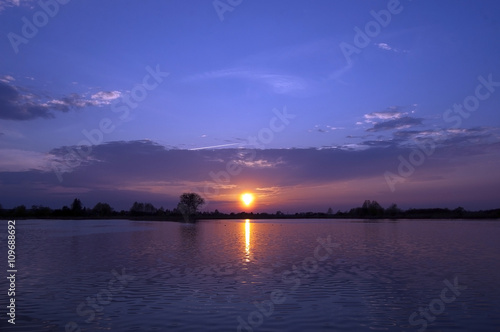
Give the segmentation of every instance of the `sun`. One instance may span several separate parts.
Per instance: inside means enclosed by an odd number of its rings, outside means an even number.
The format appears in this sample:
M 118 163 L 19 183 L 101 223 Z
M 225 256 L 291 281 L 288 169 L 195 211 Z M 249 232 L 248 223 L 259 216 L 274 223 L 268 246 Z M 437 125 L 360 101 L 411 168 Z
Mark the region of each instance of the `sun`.
M 254 200 L 254 195 L 250 193 L 245 193 L 241 195 L 241 199 L 244 205 L 249 207 Z

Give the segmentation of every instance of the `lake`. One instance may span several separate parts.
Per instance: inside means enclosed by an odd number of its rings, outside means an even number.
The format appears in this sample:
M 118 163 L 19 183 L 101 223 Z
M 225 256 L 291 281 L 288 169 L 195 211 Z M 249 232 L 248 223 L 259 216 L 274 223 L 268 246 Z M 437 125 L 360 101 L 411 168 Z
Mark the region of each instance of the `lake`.
M 372 220 L 210 220 L 189 224 L 170 222 L 148 222 L 121 220 L 18 220 L 16 227 L 16 325 L 7 323 L 7 297 L 0 297 L 0 331 L 303 331 L 498 331 L 500 327 L 500 221 Z M 3 260 L 7 260 L 6 221 L 1 221 L 0 244 Z M 9 286 L 5 267 L 0 278 L 0 293 L 5 294 Z

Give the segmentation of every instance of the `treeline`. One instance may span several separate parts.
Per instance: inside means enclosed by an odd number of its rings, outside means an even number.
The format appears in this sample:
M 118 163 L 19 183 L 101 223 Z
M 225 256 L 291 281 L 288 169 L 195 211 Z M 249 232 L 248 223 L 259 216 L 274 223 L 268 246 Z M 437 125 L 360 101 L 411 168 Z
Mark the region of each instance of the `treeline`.
M 279 211 L 272 213 L 249 213 L 245 212 L 233 213 L 222 213 L 217 210 L 208 212 L 194 212 L 197 219 L 287 219 L 320 218 L 344 219 L 353 218 L 376 219 L 500 219 L 500 209 L 473 211 L 468 211 L 461 207 L 453 209 L 443 208 L 427 208 L 422 209 L 411 208 L 403 211 L 395 203 L 384 209 L 377 201 L 366 200 L 361 206 L 343 212 L 339 210 L 334 213 L 331 207 L 325 212 L 308 212 L 286 213 Z M 100 202 L 92 207 L 85 207 L 77 197 L 69 206 L 64 206 L 59 209 L 52 209 L 48 207 L 34 205 L 29 209 L 22 205 L 9 209 L 3 209 L 0 204 L 0 218 L 4 219 L 25 218 L 48 219 L 137 219 L 160 220 L 185 220 L 185 212 L 179 206 L 173 209 L 157 208 L 153 204 L 145 202 L 134 202 L 128 210 L 115 211 L 109 204 Z
M 154 207 L 152 203 L 146 203 L 134 202 L 130 209 L 117 211 L 107 203 L 98 202 L 94 207 L 84 207 L 80 199 L 75 198 L 70 206 L 64 206 L 59 209 L 52 209 L 48 207 L 38 205 L 34 205 L 29 209 L 22 205 L 16 207 L 12 209 L 3 209 L 0 204 L 0 218 L 20 218 L 53 219 L 115 219 L 126 218 L 133 219 L 136 217 L 157 219 L 155 218 L 162 218 L 168 220 L 179 220 L 183 218 L 183 214 L 176 208 L 172 210 Z

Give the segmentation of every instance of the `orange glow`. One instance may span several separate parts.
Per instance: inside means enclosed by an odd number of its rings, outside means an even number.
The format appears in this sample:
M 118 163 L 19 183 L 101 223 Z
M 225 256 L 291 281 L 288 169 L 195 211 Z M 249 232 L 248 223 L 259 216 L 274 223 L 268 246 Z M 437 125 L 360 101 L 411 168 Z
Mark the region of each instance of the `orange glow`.
M 241 195 L 241 199 L 244 205 L 246 206 L 250 206 L 254 200 L 254 195 L 250 193 L 245 193 Z

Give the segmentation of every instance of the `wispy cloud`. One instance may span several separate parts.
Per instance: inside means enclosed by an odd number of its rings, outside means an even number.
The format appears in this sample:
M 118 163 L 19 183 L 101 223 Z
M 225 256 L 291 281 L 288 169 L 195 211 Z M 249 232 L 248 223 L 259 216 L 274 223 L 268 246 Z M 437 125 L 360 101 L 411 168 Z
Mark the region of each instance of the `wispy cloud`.
M 381 112 L 374 112 L 367 114 L 363 115 L 366 120 L 366 122 L 370 122 L 371 123 L 375 121 L 373 120 L 392 120 L 399 119 L 401 118 L 407 114 L 406 112 L 392 111 L 385 111 Z
M 422 125 L 423 119 L 419 118 L 412 117 L 408 114 L 416 112 L 414 110 L 410 111 L 406 111 L 407 107 L 397 106 L 392 106 L 383 111 L 372 112 L 364 115 L 364 123 L 368 123 L 374 126 L 366 130 L 369 132 L 373 132 L 378 131 L 398 129 L 405 129 L 414 126 Z M 410 107 L 415 107 L 418 105 L 415 104 Z M 363 124 L 362 122 L 358 122 L 355 124 Z
M 348 72 L 353 68 L 353 62 L 349 62 L 349 63 L 336 70 L 331 73 L 328 77 L 329 80 L 333 80 L 339 82 L 344 83 L 341 79 L 342 76 Z
M 219 79 L 229 79 L 231 78 L 245 80 L 256 82 L 267 86 L 272 92 L 280 94 L 287 94 L 302 91 L 308 89 L 308 83 L 303 79 L 293 75 L 281 74 L 256 70 L 251 70 L 243 68 L 231 68 L 227 69 L 207 72 L 202 74 L 194 75 L 187 78 L 186 81 L 197 81 Z
M 257 188 L 255 189 L 259 198 L 275 197 L 279 197 L 283 190 L 279 187 L 273 186 L 271 187 L 267 187 Z
M 16 7 L 23 6 L 32 7 L 35 2 L 36 4 L 36 1 L 34 0 L 0 0 L 0 12 L 10 7 Z
M 12 172 L 35 171 L 50 171 L 50 163 L 51 159 L 50 155 L 38 152 L 16 149 L 0 149 L 0 172 Z
M 236 164 L 251 168 L 273 168 L 283 163 L 283 160 L 279 159 L 275 161 L 272 160 L 262 159 L 252 161 L 248 161 L 240 159 L 237 159 L 233 161 Z
M 0 82 L 7 83 L 7 84 L 11 82 L 15 81 L 15 78 L 9 75 L 3 75 L 5 76 L 0 76 Z
M 241 145 L 241 143 L 227 143 L 229 144 L 224 144 L 216 145 L 201 147 L 194 148 L 188 149 L 192 151 L 198 150 L 213 149 L 220 148 L 237 145 Z M 206 135 L 202 135 L 202 137 L 206 137 Z
M 376 43 L 375 45 L 380 49 L 387 51 L 390 51 L 398 53 L 408 53 L 408 51 L 406 50 L 401 49 L 393 47 L 386 43 Z
M 325 133 L 343 129 L 345 129 L 346 128 L 340 127 L 336 127 L 328 125 L 324 126 L 320 125 L 315 125 L 314 128 L 308 130 L 308 132 L 314 132 Z

